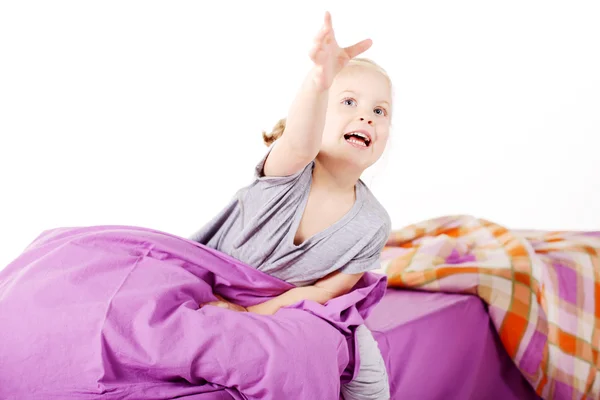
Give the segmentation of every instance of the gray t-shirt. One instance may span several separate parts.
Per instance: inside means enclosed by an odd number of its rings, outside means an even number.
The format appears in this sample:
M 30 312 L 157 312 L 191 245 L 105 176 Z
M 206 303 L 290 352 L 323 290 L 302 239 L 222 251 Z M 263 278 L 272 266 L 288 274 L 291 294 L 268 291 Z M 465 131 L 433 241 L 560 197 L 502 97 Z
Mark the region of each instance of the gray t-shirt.
M 352 274 L 378 269 L 380 254 L 390 234 L 391 226 L 389 215 L 364 183 L 360 179 L 356 186 L 356 200 L 351 210 L 331 226 L 309 238 L 299 245 L 294 245 L 294 239 L 308 199 L 314 165 L 314 160 L 296 174 L 283 177 L 265 177 L 262 171 L 269 151 L 256 166 L 254 182 L 241 190 L 223 210 L 190 238 L 195 241 L 225 253 L 268 274 L 298 286 L 310 285 L 334 271 Z

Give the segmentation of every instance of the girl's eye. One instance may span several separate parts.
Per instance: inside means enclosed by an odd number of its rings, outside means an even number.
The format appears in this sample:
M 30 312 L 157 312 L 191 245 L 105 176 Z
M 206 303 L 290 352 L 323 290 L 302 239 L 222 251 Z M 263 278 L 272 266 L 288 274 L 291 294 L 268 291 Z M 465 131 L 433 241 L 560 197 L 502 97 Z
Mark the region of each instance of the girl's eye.
M 385 109 L 380 107 L 379 107 L 375 109 L 374 110 L 375 114 L 380 116 L 384 116 L 388 114 L 387 113 Z
M 345 99 L 341 102 L 345 105 L 352 106 L 356 104 L 355 100 L 350 98 L 346 98 L 348 99 Z

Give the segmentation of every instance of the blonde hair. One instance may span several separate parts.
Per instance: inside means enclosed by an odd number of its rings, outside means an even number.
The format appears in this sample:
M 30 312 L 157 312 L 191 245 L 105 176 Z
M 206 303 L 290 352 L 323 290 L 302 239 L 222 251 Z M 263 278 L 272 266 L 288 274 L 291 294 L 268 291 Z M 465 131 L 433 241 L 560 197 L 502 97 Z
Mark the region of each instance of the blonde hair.
M 281 137 L 285 129 L 286 123 L 286 118 L 281 118 L 275 125 L 270 133 L 263 131 L 262 133 L 263 141 L 266 146 L 271 146 L 275 141 Z M 373 68 L 382 74 L 388 81 L 391 87 L 392 85 L 391 80 L 387 72 L 383 68 L 373 61 L 367 58 L 353 58 L 348 62 L 347 66 L 355 65 L 356 66 L 365 66 Z

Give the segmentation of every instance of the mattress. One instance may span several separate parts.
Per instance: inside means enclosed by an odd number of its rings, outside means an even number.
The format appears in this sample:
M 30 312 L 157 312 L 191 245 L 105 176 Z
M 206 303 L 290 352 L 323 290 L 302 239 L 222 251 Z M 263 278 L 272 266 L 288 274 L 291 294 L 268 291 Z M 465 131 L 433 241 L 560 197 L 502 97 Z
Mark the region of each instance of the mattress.
M 522 376 L 502 346 L 481 300 L 476 296 L 389 289 L 366 322 L 379 345 L 389 371 L 391 399 L 418 399 L 422 400 L 437 399 L 496 399 L 507 400 L 540 399 Z

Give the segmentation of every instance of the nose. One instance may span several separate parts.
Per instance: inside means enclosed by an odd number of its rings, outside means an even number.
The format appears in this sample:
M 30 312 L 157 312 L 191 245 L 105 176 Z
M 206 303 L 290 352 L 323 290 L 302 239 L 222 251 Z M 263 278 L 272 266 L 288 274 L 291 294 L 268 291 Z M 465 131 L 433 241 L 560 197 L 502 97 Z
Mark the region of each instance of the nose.
M 374 124 L 372 123 L 374 122 L 370 119 L 367 119 L 363 117 L 360 117 L 360 121 L 362 122 L 366 122 L 365 121 L 370 125 Z

